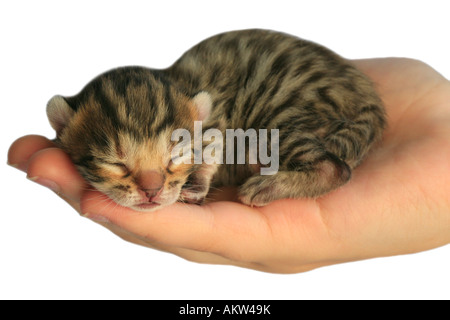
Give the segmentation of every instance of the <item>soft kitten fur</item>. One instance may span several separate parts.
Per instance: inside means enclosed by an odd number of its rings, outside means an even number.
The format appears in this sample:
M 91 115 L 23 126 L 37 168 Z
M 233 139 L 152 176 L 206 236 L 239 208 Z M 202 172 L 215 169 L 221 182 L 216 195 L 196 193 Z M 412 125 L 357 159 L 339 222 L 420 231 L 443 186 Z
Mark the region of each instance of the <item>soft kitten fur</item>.
M 246 30 L 226 33 L 207 39 L 188 51 L 168 69 L 158 70 L 136 67 L 119 68 L 101 75 L 88 84 L 78 95 L 66 98 L 56 96 L 50 100 L 47 109 L 48 117 L 57 134 L 57 142 L 71 157 L 82 175 L 96 188 L 121 205 L 138 210 L 153 210 L 176 202 L 201 203 L 207 194 L 212 181 L 215 185 L 239 185 L 239 198 L 244 204 L 261 206 L 280 198 L 316 197 L 342 186 L 350 179 L 352 169 L 360 163 L 374 143 L 380 140 L 385 126 L 385 115 L 382 103 L 369 80 L 348 62 L 322 46 L 284 34 L 265 30 Z M 171 151 L 177 142 L 170 141 L 174 129 L 185 128 L 193 134 L 194 120 L 203 120 L 203 132 L 209 128 L 230 129 L 279 129 L 279 172 L 273 175 L 259 175 L 260 165 L 236 164 L 187 164 L 175 165 L 171 159 Z

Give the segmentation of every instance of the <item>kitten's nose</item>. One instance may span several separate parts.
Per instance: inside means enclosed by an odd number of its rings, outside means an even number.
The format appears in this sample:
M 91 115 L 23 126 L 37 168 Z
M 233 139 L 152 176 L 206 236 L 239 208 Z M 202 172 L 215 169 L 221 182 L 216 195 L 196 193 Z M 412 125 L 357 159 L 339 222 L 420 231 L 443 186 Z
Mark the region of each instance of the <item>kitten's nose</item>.
M 139 176 L 137 180 L 137 182 L 142 190 L 149 194 L 149 196 L 153 196 L 158 193 L 159 190 L 163 187 L 165 178 L 164 177 L 160 172 L 153 170 L 149 170 L 147 171 L 143 171 Z

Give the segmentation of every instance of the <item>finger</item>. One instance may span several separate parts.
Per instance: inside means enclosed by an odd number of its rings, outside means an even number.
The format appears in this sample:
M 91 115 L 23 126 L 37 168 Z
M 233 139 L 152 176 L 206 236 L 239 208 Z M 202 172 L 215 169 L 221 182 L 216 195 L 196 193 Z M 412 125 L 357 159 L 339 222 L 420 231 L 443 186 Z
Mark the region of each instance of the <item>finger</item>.
M 154 212 L 137 212 L 127 208 L 119 206 L 98 192 L 86 192 L 83 196 L 81 202 L 82 213 L 94 219 L 104 218 L 123 229 L 148 242 L 161 244 L 167 246 L 188 249 L 203 252 L 210 252 L 232 260 L 238 260 L 244 256 L 250 259 L 264 251 L 259 247 L 267 242 L 260 239 L 270 237 L 266 221 L 257 214 L 257 209 L 251 208 L 238 203 L 230 202 L 216 202 L 200 206 L 177 203 L 170 206 Z
M 28 162 L 32 155 L 42 149 L 55 147 L 54 143 L 46 138 L 42 136 L 34 135 L 29 135 L 22 137 L 13 142 L 9 149 L 8 154 L 8 164 L 26 172 L 28 166 Z
M 140 238 L 129 232 L 124 230 L 117 226 L 113 224 L 104 221 L 102 222 L 96 222 L 106 228 L 124 240 L 131 243 L 143 246 L 160 251 L 167 252 L 178 256 L 184 259 L 192 262 L 214 264 L 231 265 L 235 263 L 225 258 L 215 254 L 207 252 L 203 252 L 187 249 L 163 245 L 159 243 L 150 243 L 148 239 Z
M 39 151 L 32 155 L 28 162 L 27 176 L 30 180 L 47 187 L 71 200 L 79 202 L 82 194 L 88 187 L 85 181 L 80 175 L 76 169 L 68 155 L 59 148 L 47 148 Z
M 124 211 L 113 209 L 114 204 L 110 203 L 103 203 L 104 206 L 101 217 L 98 213 L 87 213 L 85 217 L 100 219 L 98 223 L 105 227 L 126 241 L 154 249 L 174 254 L 188 261 L 199 263 L 230 265 L 266 272 L 279 273 L 297 273 L 311 270 L 330 263 L 314 263 L 294 265 L 288 263 L 284 264 L 275 259 L 266 261 L 255 256 L 251 250 L 251 240 L 244 243 L 240 243 L 241 240 L 235 232 L 234 237 L 226 238 L 226 243 L 235 252 L 229 253 L 226 248 L 221 248 L 211 234 L 204 234 L 208 239 L 202 238 L 200 234 L 195 234 L 195 230 L 188 228 L 186 235 L 189 239 L 198 240 L 197 244 L 193 241 L 189 242 L 182 238 L 181 233 L 186 232 L 179 228 L 178 223 L 172 224 L 170 229 L 164 229 L 161 224 L 158 224 L 158 220 L 152 221 L 153 227 L 140 221 L 143 215 L 158 215 L 162 212 L 144 214 L 132 211 L 131 216 Z M 91 212 L 95 211 L 95 205 L 91 206 L 84 204 L 83 209 L 89 208 Z M 214 242 L 216 245 L 209 248 L 205 248 L 204 244 Z M 114 214 L 110 211 L 105 215 L 108 206 L 112 206 L 110 210 L 115 210 Z M 258 243 L 267 244 L 255 237 L 254 242 Z M 107 216 L 112 218 L 116 215 L 113 221 L 105 220 Z M 89 196 L 98 198 L 98 194 L 93 193 Z M 249 229 L 244 227 L 243 234 Z M 135 217 L 134 221 L 130 221 L 133 215 Z M 259 253 L 265 250 L 256 250 Z M 179 239 L 174 238 L 175 233 Z M 159 230 L 161 234 L 155 234 Z M 188 244 L 193 248 L 187 248 Z M 280 247 L 277 252 L 282 251 Z M 153 231 L 153 235 L 149 234 Z

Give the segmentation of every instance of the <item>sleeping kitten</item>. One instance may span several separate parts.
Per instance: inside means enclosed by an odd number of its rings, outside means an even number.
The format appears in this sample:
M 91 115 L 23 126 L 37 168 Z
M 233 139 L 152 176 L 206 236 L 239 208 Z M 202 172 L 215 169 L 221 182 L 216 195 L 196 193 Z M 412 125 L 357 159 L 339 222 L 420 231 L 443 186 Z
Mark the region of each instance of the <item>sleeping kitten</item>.
M 322 46 L 284 34 L 265 30 L 245 30 L 221 34 L 205 40 L 188 51 L 168 69 L 159 70 L 136 67 L 119 68 L 101 75 L 88 84 L 77 96 L 69 97 L 54 96 L 48 103 L 47 112 L 50 123 L 57 133 L 56 143 L 69 154 L 82 176 L 93 186 L 121 205 L 135 209 L 149 211 L 180 201 L 201 204 L 212 185 L 238 185 L 240 201 L 249 205 L 262 206 L 274 200 L 285 198 L 318 197 L 345 184 L 351 178 L 351 170 L 357 166 L 367 154 L 371 146 L 381 139 L 386 122 L 383 106 L 371 83 L 363 74 L 342 58 Z M 183 141 L 187 155 L 174 151 L 179 141 L 173 139 L 174 130 L 181 129 L 195 136 L 194 121 L 201 121 L 203 134 L 209 129 L 219 129 L 225 138 L 228 129 L 256 130 L 263 129 L 277 133 L 279 144 L 266 143 L 267 153 L 277 157 L 278 171 L 271 175 L 259 173 L 268 163 L 249 163 L 249 148 L 234 145 L 235 157 L 244 152 L 246 163 L 240 164 L 231 157 L 232 165 L 194 161 L 195 155 L 202 154 L 208 146 L 208 142 Z M 225 154 L 225 143 L 216 137 L 215 146 Z M 269 134 L 269 141 L 277 136 Z

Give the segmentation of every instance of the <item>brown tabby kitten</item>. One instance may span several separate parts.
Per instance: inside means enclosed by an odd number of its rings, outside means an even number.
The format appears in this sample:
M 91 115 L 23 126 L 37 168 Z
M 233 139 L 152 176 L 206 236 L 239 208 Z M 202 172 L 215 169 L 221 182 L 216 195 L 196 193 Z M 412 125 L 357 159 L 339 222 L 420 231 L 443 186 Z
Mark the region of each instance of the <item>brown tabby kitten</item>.
M 212 185 L 239 185 L 240 200 L 245 204 L 261 206 L 280 198 L 318 197 L 345 184 L 350 178 L 352 169 L 360 163 L 374 143 L 380 140 L 386 123 L 383 106 L 370 81 L 347 61 L 322 46 L 284 34 L 265 30 L 245 30 L 221 34 L 205 40 L 185 53 L 174 65 L 164 71 L 138 67 L 126 67 L 113 70 L 101 75 L 88 84 L 78 95 L 67 98 L 56 96 L 49 101 L 47 111 L 50 122 L 57 133 L 56 141 L 71 157 L 82 175 L 96 188 L 121 205 L 138 210 L 153 210 L 176 202 L 201 203 Z M 194 123 L 202 121 L 202 133 L 211 128 L 218 128 L 226 137 L 226 129 L 272 129 L 278 129 L 279 146 L 277 156 L 279 167 L 274 175 L 260 175 L 260 169 L 268 166 L 260 162 L 240 164 L 179 163 L 170 154 L 178 142 L 171 139 L 174 130 L 182 128 L 194 135 Z M 193 152 L 188 157 L 201 153 L 208 144 L 203 141 L 203 145 L 196 146 L 191 141 L 189 147 Z M 243 150 L 235 146 L 233 151 L 243 152 L 249 160 L 248 147 Z M 215 141 L 223 150 L 225 155 L 225 144 Z M 268 153 L 276 151 L 268 144 Z

